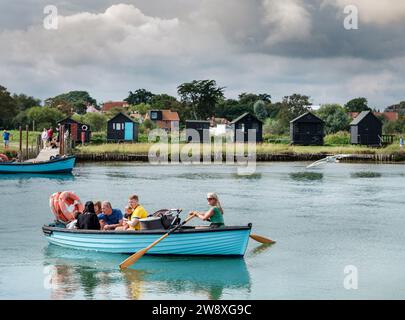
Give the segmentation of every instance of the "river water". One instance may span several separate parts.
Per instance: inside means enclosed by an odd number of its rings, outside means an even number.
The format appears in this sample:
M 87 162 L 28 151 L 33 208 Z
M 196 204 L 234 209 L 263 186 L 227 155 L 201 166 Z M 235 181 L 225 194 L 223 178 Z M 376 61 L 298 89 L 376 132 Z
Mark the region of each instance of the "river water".
M 405 167 L 401 165 L 344 164 L 331 164 L 306 170 L 307 163 L 267 163 L 258 165 L 256 173 L 250 177 L 238 176 L 234 166 L 152 166 L 130 163 L 110 163 L 106 164 L 79 164 L 70 176 L 36 176 L 2 175 L 0 181 L 0 299 L 278 299 L 405 299 L 405 293 Z M 73 190 L 84 200 L 110 200 L 114 207 L 123 208 L 129 195 L 135 193 L 139 195 L 145 208 L 150 212 L 163 208 L 183 208 L 186 213 L 191 209 L 206 210 L 206 192 L 213 191 L 218 193 L 225 211 L 225 220 L 227 225 L 245 225 L 252 221 L 254 233 L 277 240 L 274 246 L 263 246 L 251 240 L 245 258 L 143 257 L 134 267 L 124 272 L 118 271 L 118 264 L 128 256 L 85 252 L 48 245 L 41 231 L 41 226 L 51 221 L 53 217 L 47 204 L 50 194 L 64 190 Z

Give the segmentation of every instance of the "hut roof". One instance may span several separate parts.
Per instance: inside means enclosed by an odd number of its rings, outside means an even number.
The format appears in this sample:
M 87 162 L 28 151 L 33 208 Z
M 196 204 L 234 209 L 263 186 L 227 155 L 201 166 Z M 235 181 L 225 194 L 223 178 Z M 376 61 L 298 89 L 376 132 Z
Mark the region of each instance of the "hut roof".
M 117 117 L 122 116 L 126 118 L 127 119 L 129 120 L 127 121 L 134 122 L 134 120 L 132 119 L 127 115 L 121 112 L 119 112 L 119 113 L 109 120 L 107 121 L 110 122 L 116 119 Z
M 362 121 L 370 114 L 376 119 L 379 121 L 380 121 L 373 113 L 370 109 L 369 111 L 363 111 L 349 124 L 352 125 L 357 125 Z
M 249 115 L 256 119 L 258 121 L 263 123 L 263 121 L 259 119 L 254 115 L 248 112 L 247 112 L 243 114 L 242 115 L 235 119 L 231 122 L 230 123 L 230 124 L 234 124 L 238 122 L 244 118 Z
M 293 123 L 305 118 L 306 117 L 310 114 L 314 121 L 315 119 L 317 123 L 318 122 L 324 123 L 324 121 L 312 113 L 308 111 L 308 112 L 305 113 L 290 121 L 290 123 Z

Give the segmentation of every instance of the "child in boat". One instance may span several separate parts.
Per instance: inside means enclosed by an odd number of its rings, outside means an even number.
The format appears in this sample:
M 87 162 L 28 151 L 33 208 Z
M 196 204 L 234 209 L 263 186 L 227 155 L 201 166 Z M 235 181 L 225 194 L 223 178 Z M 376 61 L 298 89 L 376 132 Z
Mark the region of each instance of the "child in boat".
M 67 224 L 66 227 L 68 229 L 77 229 L 77 225 L 78 219 L 81 214 L 79 211 L 75 211 L 73 215 L 74 215 L 74 220 Z
M 128 205 L 127 205 L 124 210 L 124 217 L 123 226 L 121 227 L 117 227 L 116 230 L 119 231 L 123 231 L 127 230 L 130 226 L 129 226 L 128 222 L 130 219 L 133 212 L 133 209 Z
M 214 193 L 208 193 L 207 196 L 208 205 L 211 207 L 207 212 L 202 212 L 192 211 L 188 214 L 194 214 L 199 218 L 202 220 L 211 222 L 210 227 L 213 228 L 220 228 L 225 226 L 223 216 L 224 212 L 221 206 L 218 195 Z
M 127 223 L 129 226 L 128 230 L 140 230 L 140 226 L 139 219 L 147 218 L 148 214 L 146 210 L 139 204 L 139 197 L 136 195 L 132 195 L 129 199 L 128 205 L 129 205 L 132 212 L 129 218 Z

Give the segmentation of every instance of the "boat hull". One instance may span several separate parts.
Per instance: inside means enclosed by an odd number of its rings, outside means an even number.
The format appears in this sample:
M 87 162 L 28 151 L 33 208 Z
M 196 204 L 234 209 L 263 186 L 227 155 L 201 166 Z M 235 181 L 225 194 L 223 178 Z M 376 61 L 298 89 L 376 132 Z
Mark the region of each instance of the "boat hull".
M 75 164 L 76 158 L 75 156 L 69 156 L 69 157 L 52 160 L 46 162 L 30 163 L 32 162 L 26 163 L 22 162 L 22 163 L 15 162 L 11 163 L 0 163 L 0 174 L 19 173 L 36 173 L 45 174 L 64 173 L 68 173 L 72 172 Z
M 243 256 L 246 250 L 252 225 L 245 227 L 228 227 L 220 229 L 201 229 L 187 228 L 174 232 L 169 236 L 148 251 L 148 254 L 159 255 L 202 255 L 239 256 Z M 167 232 L 166 230 L 158 231 L 105 231 L 73 230 L 44 226 L 43 230 L 49 243 L 64 247 L 83 250 L 113 253 L 121 253 L 132 254 L 148 246 Z

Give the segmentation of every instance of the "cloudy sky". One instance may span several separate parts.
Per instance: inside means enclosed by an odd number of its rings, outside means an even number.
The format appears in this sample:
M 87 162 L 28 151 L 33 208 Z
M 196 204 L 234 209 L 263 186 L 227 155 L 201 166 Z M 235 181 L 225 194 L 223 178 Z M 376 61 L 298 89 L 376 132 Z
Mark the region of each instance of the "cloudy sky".
M 233 98 L 242 92 L 270 93 L 275 101 L 295 92 L 310 95 L 314 104 L 331 103 L 344 103 L 353 97 L 366 96 L 373 107 L 381 108 L 405 99 L 405 0 L 158 0 L 111 1 L 107 0 L 46 0 L 0 0 L 0 83 L 12 92 L 22 92 L 42 99 L 72 90 L 86 90 L 99 101 L 120 100 L 126 97 L 129 90 L 145 88 L 155 93 L 163 92 L 175 95 L 177 85 L 195 79 L 215 79 L 219 85 L 226 87 L 226 97 Z M 51 4 L 58 8 L 58 30 L 44 29 L 44 7 Z M 346 5 L 355 5 L 359 14 L 359 30 L 347 30 L 344 26 Z

